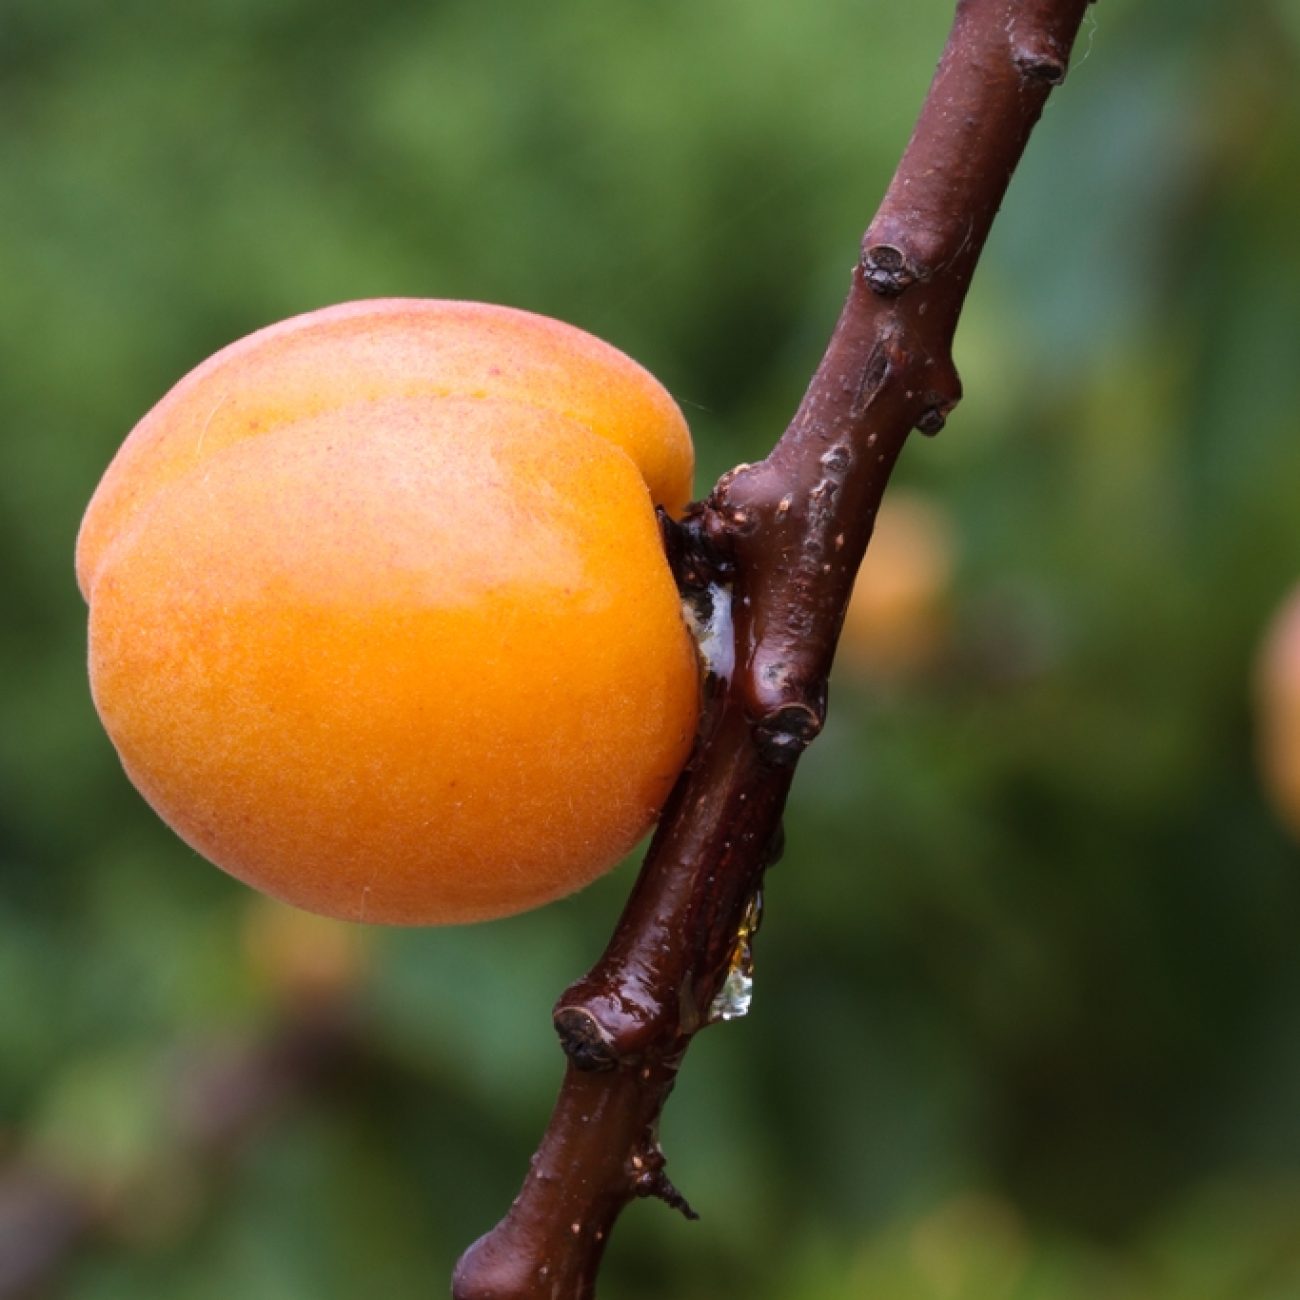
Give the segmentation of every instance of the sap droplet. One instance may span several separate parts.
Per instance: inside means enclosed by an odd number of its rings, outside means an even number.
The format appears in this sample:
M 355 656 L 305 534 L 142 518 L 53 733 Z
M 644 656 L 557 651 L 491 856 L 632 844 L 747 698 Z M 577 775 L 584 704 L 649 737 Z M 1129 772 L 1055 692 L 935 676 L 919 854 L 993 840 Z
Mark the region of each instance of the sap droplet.
M 728 1021 L 742 1017 L 749 1012 L 752 1001 L 753 982 L 752 971 L 752 958 L 748 958 L 744 963 L 733 964 L 710 1008 L 710 1021 Z
M 706 671 L 724 680 L 730 680 L 734 670 L 734 640 L 730 591 L 718 584 L 711 584 L 702 596 L 684 602 L 683 611 L 693 634 Z
M 709 1009 L 709 1022 L 728 1021 L 745 1016 L 750 1010 L 753 994 L 753 963 L 752 939 L 760 924 L 762 915 L 762 893 L 758 890 L 751 900 L 739 928 L 725 978 Z

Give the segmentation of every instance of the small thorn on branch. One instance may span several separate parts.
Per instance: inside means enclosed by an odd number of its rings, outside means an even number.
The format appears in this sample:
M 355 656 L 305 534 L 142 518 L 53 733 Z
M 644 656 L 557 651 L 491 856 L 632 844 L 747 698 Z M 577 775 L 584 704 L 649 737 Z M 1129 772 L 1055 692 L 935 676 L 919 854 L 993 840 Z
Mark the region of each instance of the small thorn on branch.
M 678 1211 L 689 1221 L 698 1221 L 701 1217 L 675 1186 L 665 1175 L 660 1175 L 659 1184 L 653 1194 L 666 1203 L 669 1207 Z
M 663 1168 L 663 1158 L 660 1153 L 656 1162 L 647 1164 L 635 1179 L 634 1186 L 636 1195 L 641 1198 L 657 1198 L 680 1213 L 689 1221 L 698 1221 L 700 1216 L 668 1177 Z

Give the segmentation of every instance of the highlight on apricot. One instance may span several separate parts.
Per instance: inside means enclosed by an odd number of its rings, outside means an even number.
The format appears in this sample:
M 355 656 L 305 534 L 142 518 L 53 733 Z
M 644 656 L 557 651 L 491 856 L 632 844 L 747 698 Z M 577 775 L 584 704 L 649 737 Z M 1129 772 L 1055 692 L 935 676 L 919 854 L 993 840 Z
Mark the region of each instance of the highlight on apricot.
M 514 913 L 577 890 L 620 860 L 653 823 L 689 753 L 698 716 L 699 671 L 653 510 L 679 511 L 690 497 L 693 454 L 682 414 L 659 383 L 623 354 L 578 329 L 522 311 L 473 303 L 382 299 L 327 308 L 274 325 L 225 348 L 180 381 L 142 420 L 119 450 L 92 499 L 78 539 L 77 576 L 90 608 L 89 665 L 94 702 L 129 777 L 162 818 L 201 855 L 272 896 L 329 916 L 408 924 L 463 922 Z

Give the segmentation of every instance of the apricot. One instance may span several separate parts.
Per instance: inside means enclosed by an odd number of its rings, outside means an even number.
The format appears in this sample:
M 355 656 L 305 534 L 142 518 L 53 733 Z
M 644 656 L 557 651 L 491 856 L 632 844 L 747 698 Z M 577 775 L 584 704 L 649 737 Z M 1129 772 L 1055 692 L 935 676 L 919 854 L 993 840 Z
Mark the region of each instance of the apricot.
M 1288 596 L 1272 620 L 1264 637 L 1256 669 L 1256 705 L 1258 758 L 1266 792 L 1279 816 L 1293 835 L 1300 838 L 1300 586 Z
M 348 919 L 406 924 L 462 923 L 517 912 L 573 892 L 618 862 L 653 823 L 689 752 L 698 716 L 699 669 L 657 529 L 654 505 L 676 512 L 690 497 L 693 450 L 679 409 L 652 376 L 615 349 L 563 323 L 512 309 L 451 301 L 384 300 L 335 306 L 274 325 L 225 348 L 181 380 L 129 434 L 92 498 L 78 538 L 77 577 L 90 608 L 89 663 L 93 699 L 128 776 L 164 821 L 200 854 L 263 892 L 311 911 Z
M 946 511 L 922 493 L 895 488 L 884 496 L 865 559 L 858 574 L 841 635 L 840 660 L 846 673 L 871 683 L 896 682 L 921 675 L 939 660 L 948 636 L 951 592 L 956 556 L 952 525 Z
M 250 894 L 250 904 L 243 913 L 240 935 L 245 962 L 255 983 L 279 1004 L 304 1010 L 347 1002 L 364 982 L 369 967 L 368 931 L 346 922 L 311 914 L 259 894 Z

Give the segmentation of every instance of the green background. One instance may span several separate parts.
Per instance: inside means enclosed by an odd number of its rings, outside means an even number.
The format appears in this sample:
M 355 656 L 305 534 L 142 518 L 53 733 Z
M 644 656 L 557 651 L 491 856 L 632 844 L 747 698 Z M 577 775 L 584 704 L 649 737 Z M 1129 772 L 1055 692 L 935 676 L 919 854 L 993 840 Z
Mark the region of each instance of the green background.
M 367 955 L 329 1008 L 294 996 L 302 959 L 269 960 L 248 933 L 294 933 L 158 825 L 125 781 L 89 704 L 71 550 L 81 511 L 113 450 L 141 413 L 201 357 L 261 324 L 337 300 L 386 295 L 483 298 L 539 310 L 606 336 L 657 372 L 689 414 L 704 488 L 728 464 L 760 457 L 786 422 L 839 310 L 858 239 L 905 141 L 951 16 L 949 4 L 813 0 L 459 0 L 355 3 L 3 0 L 0 24 L 0 1278 L 51 1236 L 49 1293 L 81 1300 L 322 1300 L 439 1295 L 458 1251 L 499 1217 L 517 1188 L 561 1074 L 548 1006 L 601 949 L 634 868 L 543 912 L 469 930 L 359 933 Z M 752 1015 L 696 1042 L 664 1121 L 670 1169 L 705 1218 L 690 1226 L 656 1204 L 633 1205 L 614 1236 L 601 1294 L 609 1299 L 1296 1300 L 1300 1288 L 1300 860 L 1265 803 L 1253 757 L 1251 667 L 1266 621 L 1300 575 L 1300 106 L 1300 8 L 1294 1 L 1104 0 L 1089 15 L 1068 84 L 1053 99 L 991 240 L 956 345 L 968 397 L 939 438 L 909 445 L 898 475 L 948 513 L 958 546 L 945 665 L 886 681 L 838 673 L 829 724 L 795 783 L 785 861 L 771 875 Z M 341 1058 L 283 1057 L 306 1020 L 349 1016 Z

